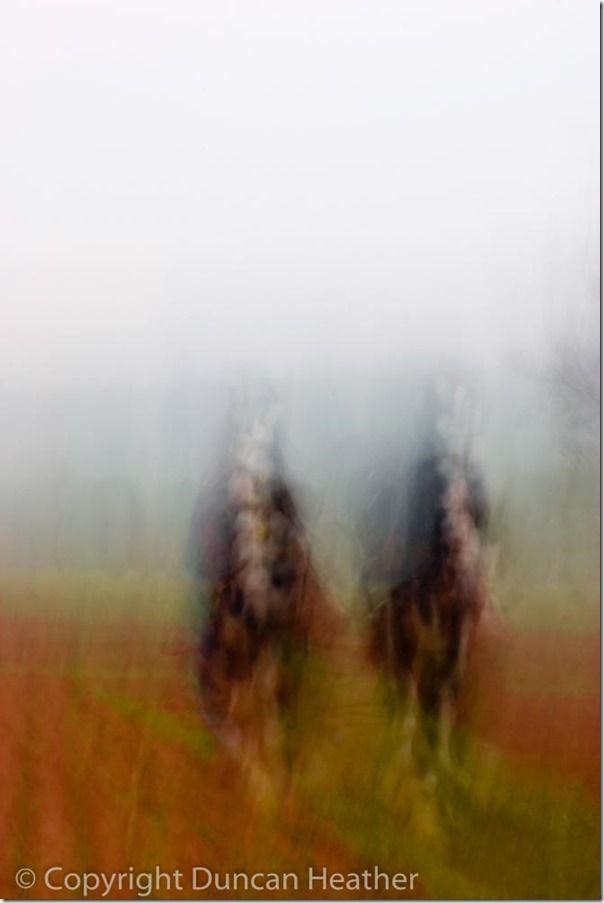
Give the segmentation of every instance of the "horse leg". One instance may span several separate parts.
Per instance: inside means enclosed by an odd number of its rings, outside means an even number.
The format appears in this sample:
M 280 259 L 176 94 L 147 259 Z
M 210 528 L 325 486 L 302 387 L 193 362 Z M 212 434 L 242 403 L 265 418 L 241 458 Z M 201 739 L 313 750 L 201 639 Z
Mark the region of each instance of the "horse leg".
M 458 707 L 458 701 L 463 679 L 466 669 L 473 624 L 467 612 L 460 612 L 451 626 L 450 643 L 443 682 L 444 689 L 439 720 L 439 763 L 448 769 L 452 763 L 452 744 L 455 739 L 455 729 L 457 721 Z
M 412 757 L 417 730 L 418 714 L 418 689 L 415 672 L 419 648 L 419 635 L 416 615 L 410 588 L 404 584 L 393 591 L 388 609 L 389 650 L 397 687 L 397 695 L 402 707 L 401 750 L 404 761 L 409 762 Z
M 441 709 L 442 702 L 440 688 L 428 688 L 421 686 L 419 693 L 419 704 L 422 748 L 418 756 L 420 773 L 426 775 L 433 772 L 439 746 Z

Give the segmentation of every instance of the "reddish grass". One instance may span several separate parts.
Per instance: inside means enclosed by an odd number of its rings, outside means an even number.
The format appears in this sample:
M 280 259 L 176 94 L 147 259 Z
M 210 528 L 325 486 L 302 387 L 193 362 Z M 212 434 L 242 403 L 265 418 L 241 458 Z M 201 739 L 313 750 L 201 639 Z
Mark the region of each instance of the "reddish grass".
M 591 794 L 600 797 L 600 649 L 597 629 L 574 632 L 526 630 L 522 631 L 500 628 L 479 639 L 468 675 L 472 731 L 526 766 L 542 769 L 581 785 Z
M 294 801 L 276 829 L 247 801 L 236 771 L 210 752 L 205 754 L 152 721 L 154 711 L 173 718 L 183 728 L 202 731 L 186 655 L 160 629 L 105 625 L 87 629 L 65 620 L 5 618 L 0 625 L 0 655 L 3 671 L 0 685 L 0 839 L 3 850 L 0 894 L 15 898 L 14 871 L 24 864 L 40 872 L 49 865 L 61 864 L 68 870 L 120 871 L 131 865 L 141 871 L 158 864 L 167 870 L 209 864 L 221 870 L 254 869 L 303 872 L 309 864 L 346 872 L 368 866 L 324 823 L 319 824 Z M 546 768 L 599 794 L 599 647 L 597 634 L 525 633 L 500 629 L 480 639 L 470 670 L 466 717 L 472 731 L 520 762 Z M 136 708 L 136 718 L 115 704 L 116 696 Z M 40 885 L 23 897 L 54 897 Z M 131 890 L 110 897 L 132 897 Z M 309 895 L 302 886 L 298 896 Z M 191 896 L 187 886 L 181 896 Z

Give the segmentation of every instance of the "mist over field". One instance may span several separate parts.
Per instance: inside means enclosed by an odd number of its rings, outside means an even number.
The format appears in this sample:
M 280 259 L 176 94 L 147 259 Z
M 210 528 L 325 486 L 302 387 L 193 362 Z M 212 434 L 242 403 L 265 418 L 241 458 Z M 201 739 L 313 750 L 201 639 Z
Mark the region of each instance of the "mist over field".
M 199 494 L 209 487 L 224 455 L 224 431 L 242 385 L 249 388 L 250 380 L 224 378 L 155 387 L 7 392 L 0 398 L 7 428 L 0 454 L 0 496 L 3 506 L 0 559 L 5 574 L 106 573 L 189 578 L 191 562 L 188 558 L 192 513 Z M 564 393 L 553 359 L 549 371 L 528 364 L 479 370 L 470 367 L 445 370 L 470 388 L 477 414 L 473 425 L 472 454 L 486 478 L 492 513 L 490 532 L 496 580 L 519 586 L 563 587 L 573 593 L 593 593 L 598 581 L 598 405 L 588 397 L 572 398 L 573 412 L 582 406 L 587 423 L 579 436 L 558 396 Z M 288 473 L 298 489 L 307 526 L 316 540 L 315 556 L 329 569 L 326 575 L 345 594 L 353 592 L 362 559 L 364 505 L 372 487 L 390 480 L 403 493 L 406 473 L 421 448 L 426 428 L 425 402 L 435 371 L 400 365 L 394 372 L 339 375 L 251 382 L 271 391 L 281 401 L 283 448 Z M 581 392 L 597 388 L 597 348 L 584 348 L 591 383 L 579 386 Z
M 42 886 L 44 868 L 113 873 L 206 866 L 216 871 L 329 868 L 343 874 L 364 866 L 419 873 L 415 896 L 435 899 L 596 898 L 600 895 L 600 156 L 599 7 L 595 0 L 303 0 L 9 0 L 0 6 L 0 424 L 0 897 L 58 899 L 78 888 Z M 23 867 L 33 870 L 36 887 L 16 880 Z
M 356 529 L 358 480 L 382 458 L 403 459 L 416 435 L 428 378 L 434 371 L 466 373 L 480 410 L 480 449 L 506 545 L 514 535 L 513 564 L 542 578 L 569 557 L 586 576 L 593 568 L 594 476 L 572 471 L 562 434 L 574 429 L 554 402 L 564 394 L 561 360 L 586 360 L 589 395 L 597 366 L 598 40 L 589 2 L 451 6 L 429 3 L 376 3 L 369 17 L 365 3 L 283 5 L 264 1 L 253 5 L 196 3 L 131 5 L 8 3 L 4 9 L 0 60 L 3 157 L 0 284 L 5 312 L 0 347 L 0 408 L 2 416 L 0 557 L 5 569 L 87 569 L 177 571 L 182 568 L 187 522 L 233 389 L 251 380 L 273 383 L 282 397 L 288 466 L 304 487 L 311 525 L 322 514 L 350 534 Z M 572 531 L 562 525 L 569 505 L 578 507 Z M 589 431 L 595 432 L 596 405 L 587 399 Z
M 311 528 L 321 523 L 350 540 L 359 525 L 359 480 L 388 459 L 403 462 L 422 428 L 420 415 L 432 374 L 463 374 L 479 411 L 477 446 L 497 515 L 504 564 L 536 579 L 594 573 L 594 475 L 568 436 L 587 427 L 588 459 L 596 454 L 598 162 L 598 41 L 590 3 L 475 5 L 379 2 L 368 17 L 365 3 L 282 5 L 264 0 L 250 8 L 242 4 L 100 5 L 9 3 L 4 8 L 0 60 L 3 157 L 0 284 L 5 312 L 0 348 L 0 409 L 2 417 L 0 559 L 6 571 L 72 569 L 177 573 L 183 566 L 188 520 L 236 387 L 259 381 L 281 396 L 287 464 L 304 491 Z M 587 412 L 578 427 L 555 400 Z

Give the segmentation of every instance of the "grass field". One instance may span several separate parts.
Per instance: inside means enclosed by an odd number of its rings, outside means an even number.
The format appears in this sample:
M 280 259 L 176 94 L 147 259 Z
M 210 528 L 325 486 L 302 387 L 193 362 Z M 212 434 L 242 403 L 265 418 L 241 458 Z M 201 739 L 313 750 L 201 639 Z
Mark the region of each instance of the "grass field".
M 376 865 L 385 870 L 419 872 L 417 895 L 427 897 L 591 897 L 600 897 L 599 822 L 600 776 L 599 634 L 593 616 L 515 619 L 484 630 L 470 670 L 460 733 L 463 762 L 443 780 L 434 802 L 426 803 L 416 780 L 397 760 L 397 725 L 388 719 L 379 680 L 367 667 L 353 635 L 343 636 L 331 654 L 317 651 L 312 657 L 305 686 L 301 718 L 302 751 L 293 798 L 279 811 L 259 809 L 247 796 L 235 769 L 225 760 L 199 717 L 191 666 L 190 636 L 183 627 L 186 587 L 166 581 L 123 580 L 117 583 L 92 578 L 7 581 L 1 588 L 0 774 L 1 896 L 11 898 L 80 897 L 82 892 L 54 892 L 42 885 L 43 870 L 59 864 L 68 872 L 172 869 L 204 865 L 218 871 L 305 871 L 309 865 L 347 873 Z M 35 869 L 39 883 L 29 891 L 16 888 L 13 875 L 21 866 Z M 129 890 L 109 897 L 136 895 Z

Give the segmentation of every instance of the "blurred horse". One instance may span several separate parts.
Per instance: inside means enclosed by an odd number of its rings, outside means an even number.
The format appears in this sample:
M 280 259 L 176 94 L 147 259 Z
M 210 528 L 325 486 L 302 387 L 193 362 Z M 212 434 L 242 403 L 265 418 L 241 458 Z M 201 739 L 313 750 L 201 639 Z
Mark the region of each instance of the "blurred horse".
M 292 731 L 308 644 L 325 604 L 311 563 L 308 544 L 291 487 L 284 475 L 276 432 L 276 419 L 270 410 L 262 410 L 237 430 L 224 485 L 202 518 L 198 515 L 195 531 L 201 574 L 207 586 L 208 609 L 201 631 L 198 666 L 203 713 L 210 727 L 242 766 L 254 791 L 260 796 L 273 794 L 278 781 L 287 782 L 294 754 Z
M 476 468 L 472 466 L 468 453 L 439 441 L 421 458 L 410 478 L 410 495 L 403 507 L 404 515 L 391 528 L 394 538 L 387 537 L 383 545 L 386 551 L 399 548 L 401 536 L 405 538 L 397 578 L 392 581 L 385 597 L 371 613 L 371 656 L 384 669 L 399 699 L 407 702 L 403 745 L 406 756 L 415 749 L 422 772 L 430 775 L 435 761 L 449 762 L 451 730 L 456 718 L 458 700 L 469 651 L 488 597 L 483 551 L 488 509 L 484 487 Z

